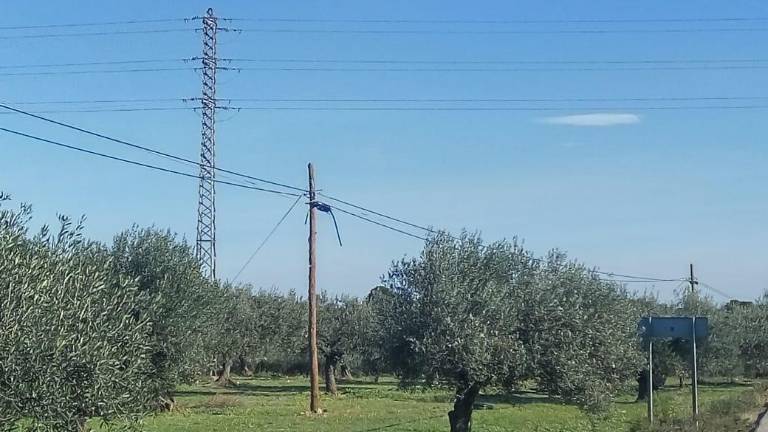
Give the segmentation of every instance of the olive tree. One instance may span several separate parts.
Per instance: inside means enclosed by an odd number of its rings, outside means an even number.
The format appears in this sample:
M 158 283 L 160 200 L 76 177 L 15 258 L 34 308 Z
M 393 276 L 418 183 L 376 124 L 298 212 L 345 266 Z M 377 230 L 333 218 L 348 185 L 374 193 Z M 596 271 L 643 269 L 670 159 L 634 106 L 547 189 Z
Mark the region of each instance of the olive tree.
M 382 373 L 394 371 L 395 359 L 402 358 L 394 354 L 390 355 L 390 351 L 396 351 L 391 348 L 392 341 L 401 339 L 396 336 L 388 334 L 393 327 L 389 325 L 389 312 L 393 298 L 392 293 L 385 286 L 377 286 L 372 289 L 363 301 L 363 312 L 360 325 L 360 343 L 357 351 L 362 372 L 373 377 L 377 383 Z
M 583 265 L 569 260 L 561 251 L 551 251 L 538 267 L 535 284 L 527 285 L 521 300 L 519 321 L 521 339 L 526 347 L 532 374 L 540 389 L 555 397 L 577 404 L 592 411 L 604 410 L 615 394 L 629 381 L 635 378 L 637 371 L 642 364 L 636 336 L 639 315 L 625 289 L 616 283 L 603 281 Z
M 135 307 L 136 314 L 150 321 L 153 352 L 151 356 L 152 370 L 146 378 L 154 386 L 158 408 L 171 408 L 173 404 L 173 390 L 178 383 L 189 379 L 197 374 L 198 355 L 204 329 L 209 326 L 211 317 L 209 313 L 213 304 L 217 300 L 215 288 L 201 273 L 199 263 L 189 245 L 170 232 L 153 228 L 134 227 L 117 235 L 111 248 L 112 262 L 112 272 L 117 276 L 135 279 L 142 297 Z
M 752 305 L 739 305 L 731 306 L 722 312 L 715 335 L 721 339 L 723 344 L 730 348 L 727 354 L 735 356 L 738 360 L 736 367 L 740 372 L 753 377 L 763 377 L 768 376 L 768 293 Z M 731 362 L 722 361 L 729 367 L 734 367 Z
M 344 296 L 333 298 L 322 295 L 318 312 L 318 347 L 323 359 L 323 363 L 326 392 L 332 395 L 337 395 L 336 375 L 345 360 L 351 353 L 359 351 L 365 326 L 366 315 L 365 311 L 366 305 L 356 298 Z
M 260 361 L 283 361 L 301 355 L 306 344 L 305 340 L 307 332 L 306 317 L 306 303 L 301 301 L 292 290 L 283 295 L 274 289 L 267 290 L 261 289 L 257 291 L 251 290 L 251 318 L 249 324 L 251 342 L 241 355 L 246 363 L 246 373 L 251 362 L 256 363 Z
M 255 290 L 249 285 L 224 283 L 216 295 L 217 299 L 211 310 L 213 318 L 209 325 L 206 346 L 210 357 L 216 359 L 216 383 L 227 386 L 234 384 L 231 374 L 235 365 L 234 371 L 248 376 L 258 360 L 279 359 L 283 360 L 295 356 L 306 346 L 305 339 L 307 329 L 305 318 L 306 304 L 300 301 L 292 291 L 284 295 L 274 290 Z
M 34 237 L 28 236 L 29 207 L 23 207 L 19 212 L 0 208 L 0 429 L 9 431 L 20 418 L 31 430 L 74 431 L 84 429 L 87 418 L 96 417 L 108 420 L 146 411 L 154 394 L 144 377 L 152 370 L 151 357 L 152 351 L 150 314 L 138 314 L 134 306 L 141 301 L 142 293 L 132 278 L 112 273 L 109 251 L 102 245 L 87 241 L 82 237 L 80 225 L 73 226 L 68 218 L 60 217 L 61 227 L 55 234 L 45 227 Z
M 413 335 L 420 334 L 419 324 L 407 318 L 404 313 L 412 313 L 410 299 L 404 293 L 395 291 L 384 285 L 380 285 L 371 290 L 366 299 L 369 315 L 366 338 L 367 343 L 364 347 L 364 355 L 371 364 L 368 368 L 374 371 L 374 376 L 384 370 L 392 371 L 399 379 L 401 387 L 408 387 L 414 385 L 427 371 L 426 363 L 423 352 L 419 351 L 413 339 Z
M 215 318 L 210 324 L 210 337 L 207 341 L 208 350 L 215 360 L 216 383 L 223 386 L 228 386 L 236 384 L 231 378 L 231 370 L 235 360 L 243 353 L 247 352 L 253 343 L 254 337 L 251 327 L 254 315 L 255 316 L 249 288 L 244 286 L 235 286 L 229 283 L 225 283 L 218 289 L 217 300 L 212 307 L 212 311 Z
M 422 355 L 425 370 L 438 375 L 441 380 L 453 386 L 456 392 L 453 410 L 448 413 L 451 432 L 470 431 L 473 405 L 481 389 L 486 386 L 500 382 L 523 364 L 524 348 L 517 334 L 517 317 L 516 294 L 527 279 L 529 257 L 518 244 L 505 242 L 484 245 L 478 235 L 464 233 L 457 238 L 441 233 L 428 239 L 419 257 L 394 263 L 385 280 L 385 284 L 395 298 L 393 307 L 399 319 L 392 322 L 392 326 L 402 326 L 400 330 L 411 349 Z

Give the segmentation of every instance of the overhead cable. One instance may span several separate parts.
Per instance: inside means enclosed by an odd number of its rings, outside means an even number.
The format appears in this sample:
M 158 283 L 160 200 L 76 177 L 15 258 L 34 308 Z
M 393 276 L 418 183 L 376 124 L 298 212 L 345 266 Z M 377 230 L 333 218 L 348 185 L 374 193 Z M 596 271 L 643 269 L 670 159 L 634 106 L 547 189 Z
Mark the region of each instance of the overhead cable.
M 188 18 L 171 18 L 167 19 L 150 19 L 136 20 L 114 21 L 96 22 L 74 23 L 45 24 L 27 25 L 0 26 L 0 30 L 28 30 L 35 29 L 58 28 L 89 27 L 119 25 L 149 24 L 162 23 L 185 22 L 192 20 Z
M 743 33 L 764 32 L 768 31 L 768 27 L 741 27 L 721 28 L 657 28 L 635 29 L 568 29 L 546 30 L 435 30 L 421 29 L 417 30 L 409 29 L 319 29 L 289 28 L 244 28 L 239 31 L 254 33 L 332 34 L 388 34 L 411 35 L 530 35 L 561 34 L 599 35 L 608 34 L 667 34 L 690 33 Z
M 612 272 L 608 272 L 597 270 L 591 270 L 591 272 L 602 275 L 612 277 L 610 278 L 616 277 L 628 279 L 648 281 L 651 282 L 674 282 L 685 281 L 685 278 L 659 278 L 655 277 L 641 276 L 622 274 Z
M 221 60 L 230 63 L 234 62 L 249 63 L 310 63 L 333 64 L 445 64 L 449 65 L 460 64 L 504 64 L 533 65 L 570 65 L 613 64 L 623 65 L 628 64 L 638 64 L 642 65 L 655 64 L 702 64 L 713 63 L 717 64 L 726 63 L 761 63 L 768 62 L 768 59 L 761 58 L 709 59 L 642 59 L 638 60 L 622 59 L 561 60 L 554 59 L 546 60 L 460 60 L 456 59 L 444 60 L 382 59 L 329 59 L 307 58 L 226 58 Z
M 0 77 L 25 76 L 48 76 L 71 75 L 107 74 L 138 73 L 163 72 L 178 71 L 194 71 L 198 69 L 194 67 L 167 67 L 165 68 L 143 68 L 121 69 L 106 69 L 84 70 L 43 71 L 4 72 L 0 73 Z
M 430 228 L 412 223 L 401 219 L 378 212 L 343 200 L 323 193 L 319 193 L 317 194 L 331 200 L 354 208 L 360 210 L 388 219 L 392 221 L 400 223 L 406 225 L 431 233 L 435 233 L 436 231 Z
M 61 63 L 35 64 L 7 65 L 0 65 L 0 69 L 25 69 L 44 68 L 67 67 L 93 66 L 112 65 L 140 64 L 157 63 L 184 62 L 191 61 L 188 59 L 177 58 L 179 59 L 150 59 L 128 60 L 106 61 L 77 62 Z
M 218 68 L 232 71 L 273 72 L 277 71 L 292 72 L 437 72 L 454 73 L 471 72 L 475 73 L 500 72 L 514 72 L 518 73 L 529 72 L 600 72 L 623 71 L 705 71 L 736 70 L 757 70 L 768 69 L 768 65 L 754 64 L 756 65 L 735 64 L 737 65 L 704 65 L 682 66 L 663 66 L 607 67 L 603 66 L 589 67 L 545 67 L 485 68 L 473 67 L 475 68 L 417 67 L 342 67 L 300 66 L 238 67 Z
M 689 23 L 720 22 L 763 22 L 768 21 L 768 17 L 695 17 L 673 18 L 591 18 L 559 19 L 435 19 L 401 18 L 303 18 L 279 17 L 242 18 L 225 18 L 229 21 L 259 22 L 306 23 L 385 24 L 603 24 L 626 23 Z
M 236 281 L 242 273 L 247 267 L 258 253 L 265 245 L 296 206 L 299 202 L 305 195 L 299 195 L 297 198 L 284 214 L 282 216 L 276 224 L 262 241 L 248 259 L 243 265 L 233 278 L 232 281 Z
M 34 34 L 12 35 L 0 35 L 0 40 L 40 39 L 78 37 L 101 36 L 116 36 L 144 34 L 177 33 L 195 31 L 191 28 L 173 28 L 169 29 L 156 29 L 134 30 L 105 31 L 91 32 L 54 33 Z
M 157 150 L 96 132 L 67 123 L 59 121 L 0 103 L 0 107 L 10 111 L 73 130 L 113 142 L 151 153 L 168 158 L 200 167 L 200 163 L 192 160 Z M 277 182 L 217 167 L 216 171 L 241 177 L 252 180 L 301 192 L 306 192 L 303 189 Z
M 697 280 L 698 284 L 715 293 L 727 299 L 734 299 L 738 297 L 725 292 L 720 290 L 706 283 Z
M 421 240 L 426 242 L 426 238 L 388 225 L 371 219 L 361 215 L 343 209 L 336 206 L 330 206 L 331 208 L 340 212 L 348 215 L 376 225 L 401 234 Z
M 0 130 L 8 133 L 72 150 L 92 155 L 125 163 L 146 168 L 186 177 L 200 179 L 204 178 L 201 176 L 136 161 L 107 154 L 90 150 L 37 136 L 6 128 L 0 126 Z M 299 194 L 251 186 L 222 180 L 214 179 L 215 183 L 223 184 L 242 188 L 281 195 L 294 196 L 301 196 Z

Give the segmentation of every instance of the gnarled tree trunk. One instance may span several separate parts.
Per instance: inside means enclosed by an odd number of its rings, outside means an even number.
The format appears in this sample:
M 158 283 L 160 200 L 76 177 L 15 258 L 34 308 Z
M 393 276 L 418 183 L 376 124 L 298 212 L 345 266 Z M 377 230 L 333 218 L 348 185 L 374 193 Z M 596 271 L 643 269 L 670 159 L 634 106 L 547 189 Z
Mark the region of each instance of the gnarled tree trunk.
M 325 388 L 327 393 L 335 396 L 338 392 L 335 374 L 337 362 L 333 355 L 325 358 L 325 366 L 324 370 L 325 380 Z
M 231 379 L 231 369 L 233 362 L 232 358 L 228 356 L 225 356 L 220 372 L 215 382 L 219 385 L 224 386 L 231 386 L 235 384 Z
M 646 400 L 649 394 L 649 373 L 648 369 L 644 369 L 638 373 L 636 380 L 638 384 L 638 392 L 637 401 Z M 666 380 L 666 376 L 659 372 L 654 369 L 653 384 L 653 389 L 654 391 L 658 390 L 663 387 Z
M 248 360 L 244 355 L 240 354 L 238 357 L 239 367 L 239 372 L 242 376 L 251 377 L 254 373 Z
M 476 398 L 479 393 L 480 386 L 476 383 L 457 389 L 456 398 L 454 404 L 454 409 L 448 413 L 451 432 L 471 432 L 471 418 L 473 410 L 473 406 Z
M 165 392 L 160 395 L 157 402 L 159 411 L 164 411 L 169 412 L 174 410 L 176 405 L 175 397 L 174 397 L 173 393 L 169 392 Z
M 90 429 L 87 424 L 87 418 L 82 416 L 78 416 L 75 420 L 75 426 L 77 431 L 80 432 L 86 432 L 90 431 Z
M 340 378 L 342 381 L 351 381 L 353 378 L 350 368 L 344 363 L 341 363 L 341 365 L 339 369 L 340 374 Z

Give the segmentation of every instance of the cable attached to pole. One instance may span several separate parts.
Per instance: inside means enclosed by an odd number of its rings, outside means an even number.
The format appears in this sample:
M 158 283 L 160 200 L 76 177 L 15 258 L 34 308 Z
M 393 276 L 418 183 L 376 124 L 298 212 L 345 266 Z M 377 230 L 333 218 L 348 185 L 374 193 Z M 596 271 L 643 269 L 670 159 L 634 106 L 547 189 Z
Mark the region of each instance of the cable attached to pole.
M 309 204 L 311 208 L 314 208 L 322 212 L 327 213 L 332 217 L 336 232 L 338 241 L 339 242 L 339 246 L 343 246 L 337 221 L 333 212 L 333 207 L 327 204 L 315 200 L 310 202 Z
M 258 253 L 265 245 L 270 239 L 280 226 L 294 209 L 299 202 L 305 195 L 300 195 L 283 215 L 277 223 L 268 234 L 262 241 L 257 248 L 251 255 L 232 279 L 233 282 L 237 280 L 242 273 L 247 267 Z

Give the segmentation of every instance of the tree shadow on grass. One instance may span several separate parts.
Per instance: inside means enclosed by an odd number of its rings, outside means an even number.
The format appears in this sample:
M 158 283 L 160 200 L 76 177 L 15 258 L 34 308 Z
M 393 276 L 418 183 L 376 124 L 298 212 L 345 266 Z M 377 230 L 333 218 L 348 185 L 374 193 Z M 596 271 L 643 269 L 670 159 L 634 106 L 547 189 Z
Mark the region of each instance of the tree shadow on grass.
M 415 419 L 412 420 L 399 422 L 377 427 L 362 429 L 356 432 L 375 432 L 384 431 L 391 428 L 412 424 L 417 422 L 426 420 L 445 419 L 446 425 L 448 424 L 448 410 L 443 414 Z M 511 407 L 505 407 L 503 408 L 498 408 L 497 410 L 509 409 Z
M 289 386 L 285 385 L 262 385 L 246 382 L 239 382 L 236 386 L 226 387 L 207 386 L 199 389 L 189 390 L 182 390 L 174 392 L 178 396 L 196 396 L 205 395 L 209 396 L 222 393 L 236 395 L 264 395 L 287 394 L 298 394 L 310 391 L 308 386 L 294 385 Z
M 557 403 L 557 401 L 546 395 L 530 391 L 519 391 L 511 393 L 481 394 L 477 399 L 477 403 L 497 404 L 518 405 L 524 405 L 540 403 Z M 452 403 L 454 399 L 454 395 L 450 393 L 435 395 L 421 400 L 427 402 L 448 403 Z
M 703 380 L 699 381 L 699 388 L 705 387 L 726 388 L 732 387 L 733 388 L 754 387 L 755 383 L 753 382 L 739 382 L 733 381 L 735 382 L 723 381 L 722 382 L 716 381 L 710 381 Z M 686 383 L 689 385 L 691 383 Z
M 339 385 L 346 385 L 368 387 L 379 387 L 383 386 L 388 387 L 397 387 L 397 382 L 387 381 L 381 381 L 377 382 L 368 380 L 356 379 L 350 380 L 339 380 Z
M 309 384 L 287 385 L 263 384 L 256 380 L 245 380 L 237 382 L 236 386 L 224 387 L 219 387 L 215 385 L 207 385 L 194 389 L 188 389 L 176 391 L 175 394 L 179 396 L 189 396 L 212 395 L 220 393 L 238 395 L 263 395 L 288 394 L 295 394 L 308 393 L 310 390 Z M 369 392 L 376 392 L 382 389 L 373 383 L 361 381 L 360 384 L 349 382 L 339 385 L 339 393 L 346 394 L 355 396 L 362 395 Z
M 501 404 L 518 405 L 524 405 L 542 403 L 554 403 L 558 402 L 547 396 L 542 394 L 530 392 L 523 392 L 521 393 L 497 394 L 485 395 L 481 395 L 477 398 L 479 403 Z
M 432 420 L 440 418 L 445 418 L 447 424 L 447 411 L 445 415 L 443 415 L 420 418 L 412 420 L 395 423 L 390 424 L 371 428 L 361 429 L 356 432 L 373 432 L 384 431 L 391 428 L 402 426 L 415 423 L 420 421 L 427 420 Z
M 241 382 L 236 387 L 237 390 L 245 394 L 263 394 L 267 395 L 274 394 L 287 394 L 291 393 L 296 394 L 307 392 L 309 392 L 310 388 L 309 385 L 266 385 L 250 382 Z

